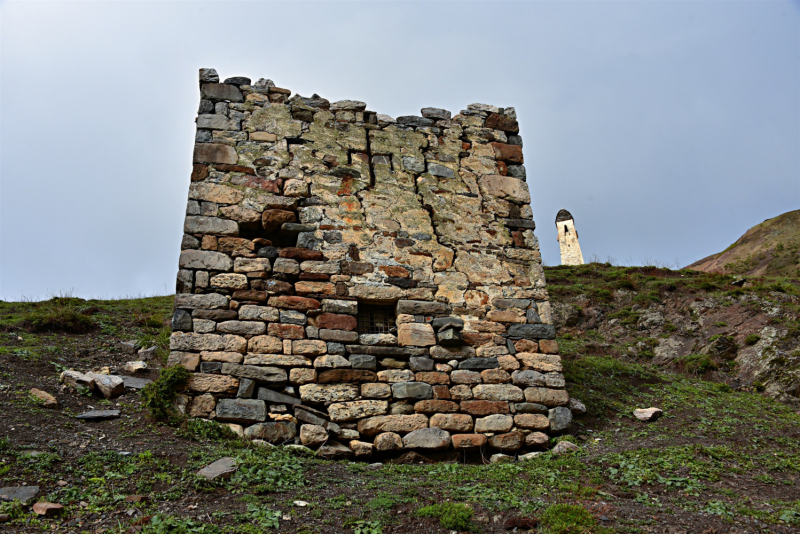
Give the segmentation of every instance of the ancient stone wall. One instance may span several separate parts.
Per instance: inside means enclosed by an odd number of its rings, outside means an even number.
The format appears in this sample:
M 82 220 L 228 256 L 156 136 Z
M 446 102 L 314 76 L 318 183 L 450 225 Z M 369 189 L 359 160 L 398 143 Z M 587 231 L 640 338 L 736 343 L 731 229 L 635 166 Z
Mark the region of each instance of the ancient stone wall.
M 418 115 L 393 118 L 367 110 L 364 102 L 298 96 L 263 79 L 231 78 L 221 84 L 214 69 L 202 69 L 194 160 L 179 268 L 170 360 L 194 370 L 184 398 L 188 415 L 239 425 L 246 436 L 276 443 L 300 442 L 329 457 L 372 455 L 374 451 L 489 447 L 507 452 L 546 445 L 547 435 L 568 429 L 571 417 L 541 264 L 515 111 L 476 103 L 452 117 L 449 111 L 427 107 Z

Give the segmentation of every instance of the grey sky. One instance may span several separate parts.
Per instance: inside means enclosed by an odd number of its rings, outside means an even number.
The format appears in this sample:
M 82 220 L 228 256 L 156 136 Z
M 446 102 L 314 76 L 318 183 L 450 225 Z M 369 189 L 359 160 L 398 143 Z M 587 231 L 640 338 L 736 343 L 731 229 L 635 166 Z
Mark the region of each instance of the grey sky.
M 4 2 L 0 10 L 0 299 L 41 298 L 66 289 L 85 297 L 163 294 L 173 292 L 190 171 L 200 67 L 215 67 L 222 76 L 265 77 L 300 94 L 367 101 L 368 109 L 394 116 L 412 114 L 429 105 L 456 112 L 474 101 L 517 107 L 534 215 L 545 263 L 559 265 L 554 217 L 561 207 L 574 214 L 585 258 L 689 263 L 724 248 L 752 225 L 800 205 L 800 14 L 797 2 L 492 2 L 322 2 Z

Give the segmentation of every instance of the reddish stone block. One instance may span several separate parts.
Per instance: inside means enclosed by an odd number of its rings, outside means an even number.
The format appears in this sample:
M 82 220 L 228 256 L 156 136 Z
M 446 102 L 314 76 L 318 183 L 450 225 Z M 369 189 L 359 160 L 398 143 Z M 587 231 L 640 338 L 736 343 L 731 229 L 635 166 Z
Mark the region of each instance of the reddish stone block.
M 209 174 L 208 166 L 200 164 L 194 164 L 191 176 L 191 181 L 195 182 L 204 180 Z
M 217 247 L 220 252 L 231 254 L 240 254 L 245 255 L 255 251 L 255 244 L 251 241 L 247 239 L 235 237 L 220 237 L 218 241 Z
M 340 369 L 334 369 L 319 373 L 317 380 L 318 383 L 358 382 L 377 382 L 378 378 L 376 373 L 372 371 L 366 370 Z
M 522 164 L 524 161 L 521 146 L 495 142 L 492 142 L 491 145 L 494 149 L 496 159 L 509 163 L 518 164 Z
M 324 256 L 322 252 L 304 248 L 290 247 L 279 250 L 279 256 L 285 258 L 294 259 L 299 262 L 306 261 L 320 261 L 324 260 Z
M 294 212 L 277 209 L 267 209 L 262 214 L 262 227 L 267 231 L 274 231 L 279 229 L 282 224 L 294 222 L 296 221 L 296 215 Z
M 535 353 L 539 352 L 539 346 L 537 342 L 525 339 L 521 339 L 515 343 L 515 348 L 517 352 Z
M 539 349 L 542 353 L 547 354 L 559 354 L 559 349 L 557 340 L 543 339 L 539 341 Z
M 231 172 L 242 173 L 250 175 L 255 175 L 255 169 L 253 168 L 239 165 L 229 164 L 215 164 L 214 167 L 217 170 L 223 172 Z
M 236 300 L 242 301 L 246 301 L 265 302 L 267 299 L 267 294 L 265 291 L 251 290 L 238 290 L 234 292 L 232 298 Z
M 433 393 L 434 399 L 450 399 L 450 395 L 449 388 L 444 385 L 434 385 L 432 389 L 433 389 Z
M 372 264 L 363 262 L 342 262 L 342 273 L 350 275 L 360 275 L 372 272 L 374 271 L 374 267 Z
M 379 270 L 385 273 L 390 277 L 409 278 L 410 272 L 406 269 L 402 267 L 398 266 L 379 266 Z
M 503 451 L 515 451 L 520 449 L 524 442 L 524 435 L 519 432 L 510 432 L 508 433 L 495 435 L 489 438 L 489 444 L 491 448 Z
M 495 113 L 491 113 L 485 122 L 485 128 L 500 130 L 514 134 L 519 133 L 519 126 L 517 121 L 513 118 Z
M 350 315 L 327 313 L 323 313 L 317 317 L 317 324 L 318 328 L 323 329 L 340 330 L 355 331 L 357 328 L 357 322 L 356 318 Z
M 507 401 L 497 401 L 475 400 L 467 400 L 461 402 L 461 411 L 474 415 L 483 416 L 494 414 L 502 414 L 509 413 L 509 406 Z
M 450 379 L 448 373 L 442 372 L 417 372 L 415 376 L 416 381 L 431 384 L 450 384 Z
M 497 166 L 499 174 L 503 176 L 507 176 L 508 172 L 508 168 L 506 163 L 502 161 L 497 161 Z
M 512 240 L 515 247 L 524 247 L 525 245 L 524 235 L 522 231 L 517 230 L 511 233 Z
M 315 299 L 297 296 L 290 296 L 274 296 L 269 298 L 268 305 L 280 308 L 286 308 L 302 312 L 306 312 L 312 310 L 320 309 L 321 303 Z
M 330 281 L 330 276 L 326 274 L 318 273 L 302 273 L 298 276 L 300 281 Z
M 457 412 L 459 411 L 459 407 L 458 403 L 446 400 L 424 400 L 417 402 L 414 406 L 414 410 L 418 413 L 440 413 Z
M 298 325 L 274 323 L 270 323 L 268 326 L 268 334 L 285 339 L 305 339 L 305 330 L 303 326 Z
M 490 333 L 462 332 L 462 338 L 465 344 L 472 346 L 481 346 L 492 341 L 494 336 Z
M 483 434 L 456 434 L 451 436 L 453 446 L 457 449 L 470 449 L 483 447 L 487 441 L 487 437 Z

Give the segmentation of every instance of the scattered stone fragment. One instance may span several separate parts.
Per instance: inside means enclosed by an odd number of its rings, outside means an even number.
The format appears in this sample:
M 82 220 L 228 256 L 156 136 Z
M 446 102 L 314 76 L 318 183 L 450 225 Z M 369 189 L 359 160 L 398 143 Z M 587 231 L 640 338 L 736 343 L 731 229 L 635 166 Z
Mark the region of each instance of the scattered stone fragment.
M 91 391 L 94 390 L 95 386 L 94 380 L 88 375 L 72 370 L 62 371 L 60 377 L 60 381 L 65 384 L 75 389 L 82 388 L 86 388 Z
M 237 465 L 235 459 L 231 457 L 224 457 L 201 469 L 197 473 L 197 475 L 210 481 L 219 478 L 229 478 L 237 469 Z
M 129 361 L 123 366 L 123 370 L 130 373 L 134 373 L 144 371 L 148 369 L 147 363 L 143 361 Z
M 579 450 L 578 446 L 568 441 L 561 441 L 552 449 L 552 453 L 556 455 L 560 455 L 571 452 L 575 452 Z
M 30 391 L 31 395 L 43 401 L 43 406 L 47 408 L 54 408 L 58 407 L 58 402 L 56 398 L 50 394 L 42 390 L 33 387 Z
M 655 421 L 663 415 L 663 411 L 658 408 L 652 407 L 645 409 L 638 409 L 634 410 L 634 415 L 638 420 L 647 422 L 651 422 Z
M 39 486 L 13 486 L 11 487 L 4 487 L 0 488 L 0 500 L 5 500 L 9 501 L 18 500 L 24 505 L 27 505 L 39 492 Z
M 38 515 L 45 516 L 54 516 L 60 514 L 63 510 L 63 506 L 60 504 L 47 502 L 43 501 L 44 502 L 38 502 L 33 505 L 33 512 Z
M 120 410 L 93 410 L 84 413 L 77 416 L 78 419 L 93 421 L 97 421 L 101 420 L 112 419 L 120 417 Z
M 117 397 L 124 394 L 125 388 L 123 379 L 119 376 L 90 372 L 85 375 L 93 380 L 97 388 L 105 398 L 109 399 Z
M 570 398 L 569 402 L 568 407 L 574 415 L 584 415 L 587 413 L 587 409 L 585 405 L 579 400 L 574 398 Z
M 144 388 L 148 384 L 153 381 L 149 379 L 140 378 L 136 377 L 122 376 L 124 385 L 124 387 L 136 390 L 140 390 Z
M 515 458 L 512 456 L 500 453 L 496 453 L 491 456 L 489 461 L 494 464 L 497 463 L 510 463 L 515 461 Z

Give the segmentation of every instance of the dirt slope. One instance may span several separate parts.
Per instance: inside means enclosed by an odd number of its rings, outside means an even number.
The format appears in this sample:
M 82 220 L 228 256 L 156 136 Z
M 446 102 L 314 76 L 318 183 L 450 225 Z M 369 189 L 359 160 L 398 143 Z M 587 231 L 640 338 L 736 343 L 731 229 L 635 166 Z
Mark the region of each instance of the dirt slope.
M 747 276 L 800 276 L 800 210 L 795 210 L 765 221 L 753 227 L 723 252 L 711 255 L 688 266 L 687 269 L 723 274 L 733 274 Z

